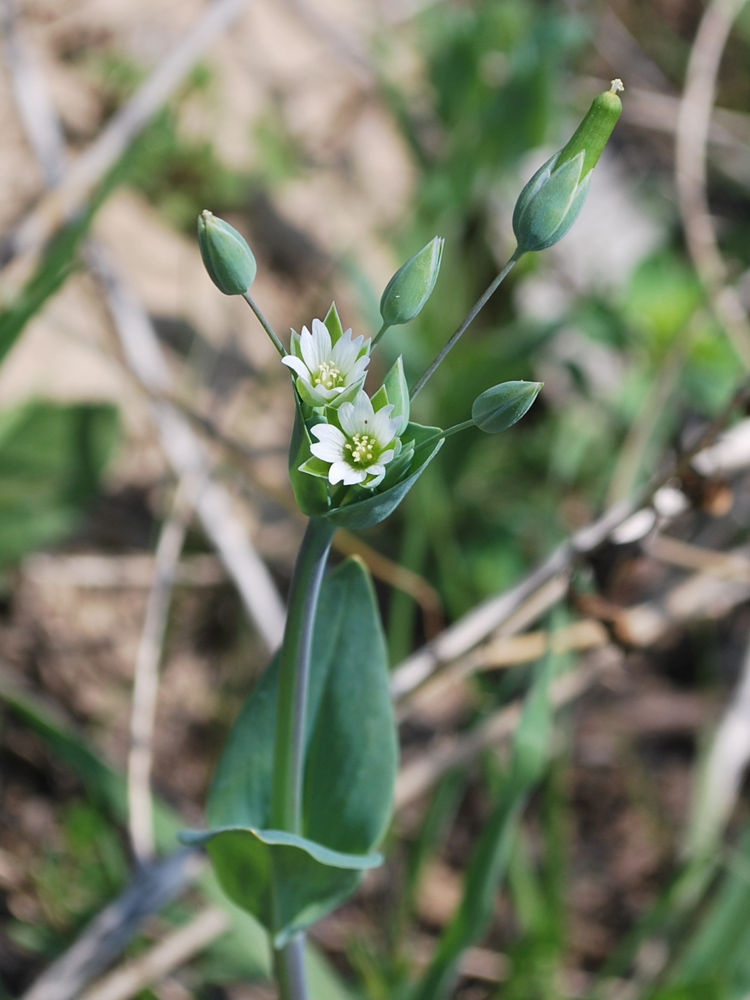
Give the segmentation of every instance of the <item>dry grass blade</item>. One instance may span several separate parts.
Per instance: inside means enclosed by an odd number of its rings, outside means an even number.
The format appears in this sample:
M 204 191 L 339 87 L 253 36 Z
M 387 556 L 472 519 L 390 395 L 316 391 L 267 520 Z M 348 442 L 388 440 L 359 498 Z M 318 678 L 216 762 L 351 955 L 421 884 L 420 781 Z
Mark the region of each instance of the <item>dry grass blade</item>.
M 750 760 L 750 644 L 746 650 L 741 676 L 731 700 L 718 726 L 699 778 L 699 786 L 693 801 L 692 819 L 688 829 L 686 850 L 689 855 L 699 855 L 716 848 L 736 803 L 744 773 Z
M 213 0 L 190 30 L 167 54 L 123 108 L 113 117 L 89 149 L 63 172 L 55 171 L 57 175 L 54 185 L 17 227 L 5 245 L 5 262 L 20 254 L 36 252 L 60 225 L 82 207 L 96 185 L 117 161 L 133 139 L 147 124 L 173 93 L 209 47 L 240 15 L 251 0 Z M 47 100 L 46 117 L 50 118 L 51 103 Z M 52 179 L 46 165 L 48 185 Z M 36 152 L 41 151 L 31 138 Z
M 691 51 L 677 125 L 675 167 L 679 206 L 689 252 L 716 314 L 745 368 L 750 370 L 750 325 L 740 298 L 732 286 L 726 283 L 726 268 L 718 246 L 715 228 L 710 212 L 706 190 L 706 152 L 720 61 L 733 24 L 745 4 L 745 0 L 713 0 L 704 11 Z
M 245 528 L 234 511 L 227 491 L 211 480 L 207 454 L 187 421 L 170 402 L 154 402 L 151 408 L 153 419 L 158 428 L 163 448 L 178 477 L 188 476 L 205 482 L 196 499 L 196 509 L 205 530 L 237 587 L 252 621 L 269 649 L 278 647 L 283 634 L 284 608 L 270 573 L 249 542 Z M 136 377 L 150 392 L 171 391 L 171 378 L 149 316 L 119 278 L 113 265 L 100 248 L 93 248 L 89 254 L 89 264 L 105 289 L 110 310 L 125 356 Z
M 420 798 L 445 774 L 455 768 L 462 767 L 474 760 L 479 753 L 504 741 L 516 730 L 520 719 L 522 707 L 520 702 L 516 702 L 491 715 L 486 721 L 464 734 L 442 738 L 401 769 L 396 785 L 395 808 L 399 809 Z M 559 678 L 551 685 L 550 694 L 552 705 L 557 709 L 576 699 L 594 683 L 604 669 L 611 664 L 611 658 L 593 662 Z
M 434 673 L 467 653 L 504 623 L 541 588 L 558 576 L 566 576 L 577 558 L 593 551 L 609 538 L 612 532 L 652 500 L 658 489 L 690 465 L 693 460 L 711 461 L 712 447 L 735 410 L 746 403 L 750 388 L 743 383 L 724 408 L 688 449 L 665 463 L 663 469 L 629 499 L 622 501 L 607 511 L 596 521 L 582 529 L 565 541 L 542 563 L 514 588 L 481 604 L 403 662 L 392 674 L 391 690 L 395 700 L 400 701 L 422 684 Z
M 158 670 L 161 659 L 172 592 L 188 525 L 203 482 L 187 476 L 179 483 L 170 513 L 162 528 L 156 550 L 153 581 L 148 599 L 144 623 L 136 658 L 131 711 L 130 738 L 127 772 L 128 800 L 128 821 L 131 844 L 135 858 L 141 865 L 149 862 L 155 854 L 151 784 L 154 727 L 158 689 Z
M 203 865 L 203 860 L 194 850 L 177 853 L 144 871 L 122 895 L 103 910 L 98 915 L 69 949 L 46 970 L 20 1000 L 78 1000 L 87 984 L 98 975 L 122 952 L 146 917 L 160 910 L 170 901 L 181 894 Z
M 186 925 L 171 933 L 141 957 L 123 966 L 101 981 L 95 984 L 81 996 L 80 1000 L 127 1000 L 149 987 L 157 985 L 173 971 L 199 953 L 226 931 L 229 925 L 229 918 L 226 910 L 216 907 L 210 907 L 200 912 Z

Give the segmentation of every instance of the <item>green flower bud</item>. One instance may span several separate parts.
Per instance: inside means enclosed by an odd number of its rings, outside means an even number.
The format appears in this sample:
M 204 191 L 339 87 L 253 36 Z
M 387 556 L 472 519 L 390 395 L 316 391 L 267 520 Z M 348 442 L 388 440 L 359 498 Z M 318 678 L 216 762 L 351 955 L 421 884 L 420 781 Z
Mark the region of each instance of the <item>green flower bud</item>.
M 523 381 L 510 381 L 494 386 L 477 397 L 472 407 L 472 420 L 479 429 L 490 434 L 498 433 L 507 429 L 523 417 L 532 405 L 544 383 Z
M 380 313 L 385 325 L 394 326 L 405 324 L 417 316 L 424 306 L 433 290 L 440 269 L 444 240 L 436 236 L 432 241 L 407 261 L 393 276 L 384 290 L 380 304 Z
M 214 216 L 209 210 L 204 210 L 198 218 L 198 242 L 204 265 L 214 284 L 226 295 L 242 295 L 246 293 L 255 279 L 257 268 L 255 259 L 247 243 L 240 233 L 223 220 Z
M 565 235 L 577 218 L 588 191 L 592 171 L 598 160 L 620 115 L 622 106 L 617 93 L 623 89 L 622 81 L 618 79 L 612 81 L 611 89 L 597 96 L 581 123 L 567 144 L 544 164 L 534 175 L 522 190 L 515 207 L 513 217 L 513 227 L 520 253 L 543 250 L 557 242 Z

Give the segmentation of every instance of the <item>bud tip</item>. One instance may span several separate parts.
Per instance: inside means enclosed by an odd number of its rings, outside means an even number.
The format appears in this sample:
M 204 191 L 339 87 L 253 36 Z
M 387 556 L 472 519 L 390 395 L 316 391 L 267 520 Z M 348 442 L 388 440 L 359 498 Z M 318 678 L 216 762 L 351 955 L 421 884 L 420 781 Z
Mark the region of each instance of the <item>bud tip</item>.
M 616 78 L 611 81 L 610 89 L 610 93 L 615 94 L 619 93 L 624 91 L 624 84 L 620 78 Z

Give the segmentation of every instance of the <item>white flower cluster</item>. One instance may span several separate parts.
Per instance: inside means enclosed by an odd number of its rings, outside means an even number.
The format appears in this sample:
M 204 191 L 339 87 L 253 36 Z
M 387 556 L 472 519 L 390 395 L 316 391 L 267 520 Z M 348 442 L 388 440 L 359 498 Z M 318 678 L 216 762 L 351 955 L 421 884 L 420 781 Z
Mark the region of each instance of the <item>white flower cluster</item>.
M 323 321 L 313 319 L 311 333 L 305 326 L 300 335 L 292 334 L 291 352 L 281 359 L 297 375 L 296 386 L 302 400 L 315 409 L 329 408 L 328 414 L 333 422 L 319 423 L 312 427 L 311 433 L 317 440 L 311 447 L 312 456 L 329 465 L 328 479 L 331 484 L 362 485 L 372 489 L 381 483 L 386 473 L 386 465 L 394 458 L 399 446 L 397 435 L 400 421 L 389 416 L 394 408 L 390 403 L 374 411 L 372 402 L 362 387 L 369 362 L 370 341 L 360 336 L 353 339 L 349 329 L 334 343 Z

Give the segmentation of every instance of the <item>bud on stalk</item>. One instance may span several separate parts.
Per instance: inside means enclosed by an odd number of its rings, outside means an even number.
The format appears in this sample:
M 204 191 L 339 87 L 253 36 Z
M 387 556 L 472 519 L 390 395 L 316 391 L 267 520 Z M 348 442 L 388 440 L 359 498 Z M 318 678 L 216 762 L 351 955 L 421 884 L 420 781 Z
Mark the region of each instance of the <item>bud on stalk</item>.
M 557 242 L 566 234 L 579 214 L 588 191 L 591 175 L 619 117 L 622 106 L 617 92 L 624 89 L 621 80 L 614 79 L 609 90 L 597 96 L 569 142 L 540 168 L 526 185 L 518 198 L 513 215 L 513 227 L 520 253 L 543 250 Z
M 226 295 L 245 295 L 255 279 L 257 268 L 255 259 L 247 243 L 238 231 L 223 220 L 215 216 L 209 210 L 204 210 L 198 218 L 198 243 L 205 268 L 215 285 Z
M 442 238 L 436 236 L 433 240 L 407 261 L 393 276 L 386 287 L 381 298 L 380 311 L 384 324 L 390 327 L 405 324 L 418 315 L 424 306 L 433 290 L 439 272 L 444 242 Z

